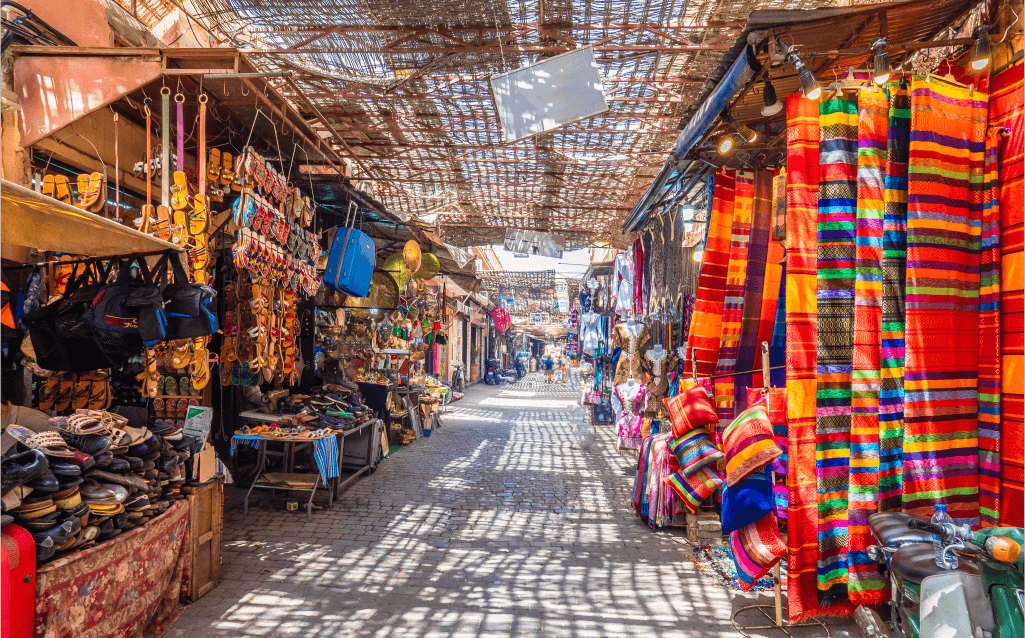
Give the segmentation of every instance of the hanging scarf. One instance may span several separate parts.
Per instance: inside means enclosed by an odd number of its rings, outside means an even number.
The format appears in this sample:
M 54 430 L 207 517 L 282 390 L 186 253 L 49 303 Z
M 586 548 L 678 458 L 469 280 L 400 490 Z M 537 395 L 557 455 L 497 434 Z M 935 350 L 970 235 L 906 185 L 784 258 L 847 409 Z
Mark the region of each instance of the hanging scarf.
M 850 540 L 848 555 L 848 595 L 853 605 L 879 605 L 888 599 L 890 593 L 878 569 L 878 563 L 869 557 L 866 549 L 875 542 L 868 525 L 868 517 L 877 511 L 879 492 L 879 386 L 881 327 L 881 292 L 883 245 L 884 189 L 889 109 L 885 90 L 880 87 L 860 90 L 858 109 L 857 203 L 856 222 L 856 262 L 854 292 L 853 359 L 851 386 L 851 419 L 848 516 Z
M 879 463 L 879 511 L 895 511 L 901 509 L 904 417 L 904 345 L 907 206 L 907 166 L 910 137 L 910 94 L 907 86 L 900 83 L 889 84 L 889 114 L 884 201 L 881 320 L 879 415 L 880 458 Z
M 719 356 L 719 348 L 726 280 L 730 251 L 730 235 L 733 223 L 735 191 L 735 175 L 733 171 L 718 171 L 715 176 L 712 210 L 708 225 L 708 237 L 706 241 L 688 340 L 688 348 L 692 351 L 697 363 L 697 377 L 707 377 L 713 375 Z M 691 373 L 691 356 L 689 351 L 684 363 L 686 372 Z
M 989 119 L 991 124 L 1007 131 L 1007 138 L 1004 142 L 999 165 L 1001 228 L 1000 325 L 1006 327 L 1023 325 L 1025 270 L 1025 239 L 1023 231 L 1023 202 L 1025 198 L 1025 121 L 1022 97 L 1025 83 L 1023 76 L 1025 62 L 1019 60 L 993 77 Z M 1025 501 L 1025 426 L 1024 419 L 1025 358 L 1020 338 L 1001 340 L 1001 356 L 1002 362 L 1000 432 L 1000 525 L 1022 527 L 1025 523 L 1023 508 Z
M 744 305 L 737 361 L 735 370 L 751 370 L 761 365 L 760 348 L 760 332 L 762 313 L 762 305 L 766 283 L 767 256 L 769 251 L 771 221 L 772 171 L 760 170 L 755 172 L 751 228 L 744 298 Z M 746 373 L 734 377 L 735 386 L 733 419 L 747 408 L 747 389 L 752 387 L 754 376 L 758 377 L 758 387 L 761 387 L 761 375 Z
M 727 273 L 718 360 L 715 374 L 730 374 L 736 370 L 738 351 L 744 307 L 754 190 L 754 175 L 749 172 L 740 172 L 736 179 L 736 192 L 728 269 Z M 731 376 L 715 380 L 715 402 L 720 421 L 720 431 L 734 419 L 734 380 Z
M 903 475 L 903 507 L 906 512 L 930 516 L 936 503 L 944 503 L 955 522 L 974 525 L 979 524 L 978 465 L 978 403 L 979 275 L 981 259 L 982 184 L 987 95 L 927 78 L 916 78 L 912 83 L 910 150 L 909 154 L 905 352 L 905 423 Z
M 855 226 L 857 201 L 858 118 L 856 96 L 840 94 L 820 104 L 820 152 L 817 271 L 817 371 L 816 410 L 816 469 L 818 492 L 819 561 L 818 582 L 820 604 L 825 607 L 846 599 L 848 567 L 848 480 L 850 457 L 851 397 L 855 264 Z

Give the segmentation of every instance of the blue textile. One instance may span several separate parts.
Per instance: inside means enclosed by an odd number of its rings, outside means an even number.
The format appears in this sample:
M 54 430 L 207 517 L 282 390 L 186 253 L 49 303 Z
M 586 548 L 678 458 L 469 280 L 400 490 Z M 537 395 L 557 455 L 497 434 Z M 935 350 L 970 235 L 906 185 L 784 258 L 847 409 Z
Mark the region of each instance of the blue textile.
M 312 441 L 314 449 L 314 455 L 321 477 L 326 485 L 328 479 L 339 477 L 340 472 L 338 461 L 338 448 L 336 436 L 327 436 Z M 243 444 L 257 449 L 263 443 L 275 440 L 255 435 L 234 434 L 231 440 L 231 455 L 234 456 L 238 444 Z M 306 441 L 289 441 L 293 443 Z

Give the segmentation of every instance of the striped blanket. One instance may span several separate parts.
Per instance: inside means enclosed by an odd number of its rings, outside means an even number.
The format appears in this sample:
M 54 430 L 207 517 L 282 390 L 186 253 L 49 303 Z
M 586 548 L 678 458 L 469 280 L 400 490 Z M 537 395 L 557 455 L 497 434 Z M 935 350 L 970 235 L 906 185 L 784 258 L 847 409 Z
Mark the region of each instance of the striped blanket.
M 858 123 L 856 95 L 837 94 L 834 98 L 820 103 L 820 151 L 817 266 L 817 376 L 816 403 L 816 465 L 818 496 L 818 534 L 819 538 L 818 583 L 820 604 L 826 607 L 847 598 L 848 554 L 849 539 L 848 504 L 851 434 L 851 380 L 853 349 L 855 262 L 855 230 L 857 203 Z
M 762 306 L 766 286 L 767 256 L 769 251 L 771 222 L 772 171 L 760 170 L 754 174 L 754 194 L 752 208 L 752 218 L 743 315 L 737 361 L 735 370 L 743 371 L 759 368 L 761 364 L 760 349 L 761 323 L 763 315 Z M 748 407 L 746 393 L 757 376 L 757 387 L 761 387 L 761 376 L 748 373 L 734 377 L 735 384 L 734 405 L 734 418 Z
M 787 544 L 789 582 L 787 599 L 789 621 L 795 622 L 827 613 L 819 604 L 817 590 L 818 525 L 815 461 L 816 319 L 816 272 L 819 163 L 819 103 L 792 93 L 786 97 L 787 122 L 786 281 L 786 377 L 788 401 L 788 451 L 789 459 L 787 481 L 789 496 Z
M 934 79 L 914 78 L 911 89 L 911 132 L 908 175 L 908 196 L 905 351 L 905 422 L 903 476 L 903 508 L 910 513 L 930 515 L 936 503 L 945 503 L 951 516 L 960 523 L 979 524 L 978 434 L 977 415 L 980 251 L 982 210 L 981 199 L 987 95 Z

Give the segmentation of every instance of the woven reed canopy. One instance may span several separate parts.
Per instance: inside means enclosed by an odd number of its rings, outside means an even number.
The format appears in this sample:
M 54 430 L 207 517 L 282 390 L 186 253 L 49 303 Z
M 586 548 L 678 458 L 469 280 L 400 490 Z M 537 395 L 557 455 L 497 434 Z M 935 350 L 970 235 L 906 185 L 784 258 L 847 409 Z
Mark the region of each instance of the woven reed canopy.
M 615 231 L 666 161 L 688 109 L 741 31 L 750 10 L 793 6 L 780 0 L 724 3 L 711 0 L 589 0 L 573 3 L 562 0 L 523 1 L 443 0 L 408 2 L 329 0 L 194 0 L 193 13 L 224 45 L 237 46 L 264 72 L 281 74 L 273 83 L 341 155 L 352 160 L 352 173 L 390 210 L 402 215 L 434 216 L 443 241 L 459 246 L 501 243 L 506 228 L 541 230 L 566 235 L 567 248 L 623 239 Z M 540 135 L 509 144 L 503 136 L 488 78 L 585 45 L 593 46 L 610 111 Z M 134 5 L 141 20 L 153 23 L 180 3 L 171 0 L 117 0 L 129 10 Z M 803 3 L 802 8 L 843 4 L 843 0 Z

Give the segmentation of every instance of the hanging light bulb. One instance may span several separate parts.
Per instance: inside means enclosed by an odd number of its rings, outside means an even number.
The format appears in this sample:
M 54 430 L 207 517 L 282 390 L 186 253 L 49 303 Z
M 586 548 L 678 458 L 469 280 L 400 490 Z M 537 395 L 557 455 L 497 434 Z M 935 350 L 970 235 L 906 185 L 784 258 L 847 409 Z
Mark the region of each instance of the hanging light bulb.
M 874 57 L 874 82 L 878 85 L 882 85 L 890 79 L 891 71 L 887 50 L 887 43 L 886 38 L 881 38 L 872 43 L 872 48 L 875 52 Z
M 800 78 L 803 93 L 806 98 L 813 100 L 818 99 L 821 94 L 821 88 L 810 71 L 806 67 L 794 50 L 790 49 L 787 54 L 787 59 L 797 72 Z
M 703 259 L 703 250 L 698 250 L 693 253 L 693 260 L 696 262 L 701 263 Z
M 778 99 L 775 90 L 768 77 L 766 76 L 763 86 L 763 107 L 760 114 L 767 117 L 777 114 L 782 110 L 784 105 Z
M 719 154 L 726 155 L 731 154 L 735 147 L 735 140 L 732 134 L 727 133 L 720 138 L 717 144 L 717 150 Z
M 971 64 L 973 70 L 980 71 L 984 69 L 989 65 L 991 57 L 991 50 L 989 38 L 989 25 L 980 25 L 973 30 L 973 37 L 975 40 Z

